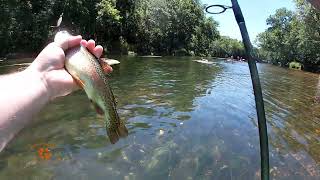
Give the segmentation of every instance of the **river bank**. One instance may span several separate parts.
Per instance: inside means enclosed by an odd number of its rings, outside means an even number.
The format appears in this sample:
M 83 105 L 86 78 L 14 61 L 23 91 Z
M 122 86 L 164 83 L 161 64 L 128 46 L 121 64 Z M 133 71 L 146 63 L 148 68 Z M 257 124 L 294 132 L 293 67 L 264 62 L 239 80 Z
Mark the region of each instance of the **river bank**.
M 30 53 L 26 52 L 23 52 L 19 53 L 10 53 L 4 56 L 5 57 L 0 57 L 0 62 L 5 60 L 16 59 L 22 59 L 35 58 L 37 55 L 37 53 Z
M 0 63 L 6 61 L 21 59 L 29 60 L 37 57 L 37 53 L 30 53 L 24 52 L 22 53 L 10 53 L 3 57 L 0 57 Z M 301 71 L 309 72 L 314 73 L 320 73 L 320 65 L 310 64 L 301 64 L 303 65 Z M 134 52 L 132 52 L 127 55 L 110 53 L 111 56 L 122 56 L 139 57 L 143 57 L 147 58 L 150 57 L 157 58 L 168 57 L 170 56 L 161 55 L 157 56 L 151 55 L 141 55 Z M 274 64 L 271 63 L 265 60 L 259 59 L 255 62 L 260 63 L 270 64 L 272 65 L 288 69 L 290 67 L 288 66 L 281 66 Z M 204 59 L 202 58 L 209 59 L 216 59 L 227 60 L 238 61 L 237 59 L 233 59 L 222 57 L 200 57 L 198 58 Z M 199 56 L 185 56 L 188 57 L 197 57 Z M 175 57 L 184 57 L 182 56 L 172 56 Z

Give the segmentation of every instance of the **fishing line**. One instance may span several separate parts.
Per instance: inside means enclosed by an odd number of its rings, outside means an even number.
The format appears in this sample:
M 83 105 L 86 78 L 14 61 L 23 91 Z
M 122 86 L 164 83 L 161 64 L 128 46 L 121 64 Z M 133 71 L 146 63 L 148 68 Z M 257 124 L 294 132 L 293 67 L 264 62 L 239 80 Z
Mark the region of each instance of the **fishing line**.
M 228 9 L 233 9 L 234 15 L 239 27 L 243 41 L 248 61 L 253 88 L 254 92 L 256 108 L 258 120 L 258 124 L 260 144 L 261 171 L 261 180 L 269 180 L 269 155 L 268 140 L 266 120 L 262 92 L 259 76 L 257 68 L 256 63 L 252 56 L 252 46 L 248 32 L 246 27 L 244 18 L 240 7 L 237 0 L 231 0 L 232 6 L 216 5 L 211 5 L 205 8 L 205 11 L 210 14 L 219 14 L 223 13 Z M 214 8 L 216 10 L 211 10 Z

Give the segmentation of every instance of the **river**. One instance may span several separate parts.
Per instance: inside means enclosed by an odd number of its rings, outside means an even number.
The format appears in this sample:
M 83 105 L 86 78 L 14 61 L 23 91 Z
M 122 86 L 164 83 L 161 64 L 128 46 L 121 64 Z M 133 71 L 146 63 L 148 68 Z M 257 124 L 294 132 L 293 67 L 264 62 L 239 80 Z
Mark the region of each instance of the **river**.
M 104 119 L 96 114 L 84 92 L 78 91 L 66 97 L 56 99 L 44 108 L 31 125 L 23 130 L 0 155 L 0 179 L 122 179 L 126 180 L 137 179 L 230 179 L 260 179 L 260 165 L 259 142 L 255 105 L 248 65 L 243 62 L 231 63 L 216 59 L 214 64 L 203 64 L 192 61 L 192 58 L 182 58 L 170 57 L 162 58 L 122 57 L 109 79 L 118 103 L 118 111 L 129 130 L 129 136 L 114 145 L 110 144 L 106 132 Z M 305 72 L 285 69 L 266 64 L 258 64 L 265 104 L 270 150 L 271 179 L 318 179 L 320 175 L 320 104 L 315 101 L 315 96 L 319 95 L 319 75 Z M 28 60 L 6 62 L 0 62 L 0 74 L 13 72 L 23 68 Z M 40 156 L 41 152 L 49 156 Z M 17 63 L 21 64 L 18 66 L 10 66 Z

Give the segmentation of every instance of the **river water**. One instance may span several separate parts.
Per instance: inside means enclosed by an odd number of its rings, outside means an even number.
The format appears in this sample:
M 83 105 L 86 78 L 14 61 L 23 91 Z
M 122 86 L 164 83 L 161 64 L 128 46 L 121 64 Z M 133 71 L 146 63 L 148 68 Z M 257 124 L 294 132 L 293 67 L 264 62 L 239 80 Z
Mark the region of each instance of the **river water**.
M 137 179 L 245 179 L 260 179 L 260 167 L 259 140 L 254 99 L 248 65 L 243 62 L 226 62 L 222 60 L 214 60 L 214 64 L 203 64 L 195 62 L 190 58 L 146 58 L 120 57 L 121 64 L 114 67 L 114 71 L 110 77 L 110 82 L 118 103 L 118 111 L 129 130 L 129 136 L 112 146 L 106 134 L 104 119 L 96 114 L 84 92 L 78 91 L 66 97 L 56 99 L 44 108 L 31 125 L 23 130 L 0 155 L 0 179 L 122 179 L 126 180 Z M 264 97 L 269 138 L 271 179 L 320 179 L 320 106 L 315 99 L 320 94 L 319 75 L 315 74 L 281 68 L 266 64 L 258 64 Z M 23 68 L 28 60 L 0 62 L 0 74 L 14 72 Z M 17 63 L 21 65 L 10 66 Z

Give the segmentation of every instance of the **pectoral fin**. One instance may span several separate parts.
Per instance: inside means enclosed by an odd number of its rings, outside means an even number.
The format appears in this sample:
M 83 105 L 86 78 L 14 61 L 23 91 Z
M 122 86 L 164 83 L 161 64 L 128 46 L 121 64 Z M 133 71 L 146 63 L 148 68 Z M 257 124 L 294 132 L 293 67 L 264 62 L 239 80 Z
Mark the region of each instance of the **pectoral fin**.
M 80 78 L 76 76 L 72 76 L 75 81 L 79 87 L 83 89 L 84 87 L 84 83 Z
M 97 113 L 97 114 L 102 115 L 104 115 L 104 113 L 102 109 L 100 108 L 98 104 L 91 100 L 90 101 L 92 104 Z
M 111 65 L 119 64 L 120 62 L 116 60 L 112 59 L 101 58 L 100 57 L 99 62 L 104 71 L 104 73 L 109 73 L 113 70 L 112 69 Z
M 111 66 L 113 65 L 120 64 L 120 62 L 119 61 L 114 59 L 100 58 L 100 61 L 103 61 L 101 62 L 106 63 Z

